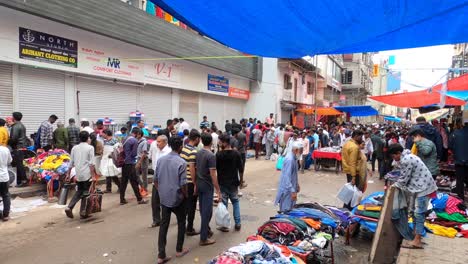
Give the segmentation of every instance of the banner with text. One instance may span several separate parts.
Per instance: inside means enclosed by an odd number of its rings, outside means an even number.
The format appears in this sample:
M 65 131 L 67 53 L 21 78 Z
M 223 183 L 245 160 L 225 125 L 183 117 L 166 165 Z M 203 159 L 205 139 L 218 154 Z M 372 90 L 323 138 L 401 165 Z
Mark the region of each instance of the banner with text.
M 225 76 L 217 76 L 209 74 L 208 75 L 208 90 L 211 91 L 226 93 L 228 93 L 229 89 L 229 79 L 224 77 Z
M 163 62 L 145 62 L 144 67 L 144 75 L 145 83 L 151 84 L 171 87 L 176 88 L 181 88 L 181 76 L 183 65 L 179 63 L 180 64 L 170 62 L 166 62 L 162 61 Z

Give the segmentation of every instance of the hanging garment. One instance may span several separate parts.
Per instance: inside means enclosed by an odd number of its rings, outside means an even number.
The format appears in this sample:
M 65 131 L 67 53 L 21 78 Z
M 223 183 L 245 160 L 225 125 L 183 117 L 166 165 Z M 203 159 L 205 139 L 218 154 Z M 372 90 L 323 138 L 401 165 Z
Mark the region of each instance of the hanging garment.
M 392 215 L 392 222 L 403 238 L 410 241 L 414 239 L 414 235 L 408 223 L 408 216 L 406 198 L 404 192 L 397 188 L 395 190 L 393 202 Z

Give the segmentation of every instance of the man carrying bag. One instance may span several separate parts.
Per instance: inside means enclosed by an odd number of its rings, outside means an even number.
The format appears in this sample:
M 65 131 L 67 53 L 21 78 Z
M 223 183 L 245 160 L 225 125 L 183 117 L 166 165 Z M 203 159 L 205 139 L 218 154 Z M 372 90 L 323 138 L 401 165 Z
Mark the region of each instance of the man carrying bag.
M 96 174 L 93 161 L 94 159 L 94 148 L 90 145 L 87 142 L 89 138 L 89 134 L 86 130 L 79 133 L 80 144 L 73 147 L 71 152 L 71 156 L 69 169 L 67 175 L 66 181 L 69 181 L 72 168 L 74 167 L 76 172 L 77 188 L 76 192 L 72 198 L 68 206 L 65 210 L 66 216 L 73 219 L 73 209 L 77 202 L 81 200 L 89 197 L 89 193 L 92 182 L 91 180 L 92 176 Z M 85 218 L 89 215 L 86 212 L 86 208 L 81 207 L 80 214 L 81 218 Z

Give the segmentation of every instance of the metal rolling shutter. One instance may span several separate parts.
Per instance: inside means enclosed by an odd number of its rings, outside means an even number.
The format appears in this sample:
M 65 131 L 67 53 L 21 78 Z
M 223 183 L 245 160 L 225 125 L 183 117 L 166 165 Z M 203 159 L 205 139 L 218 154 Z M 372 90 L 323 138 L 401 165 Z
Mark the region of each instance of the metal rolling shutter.
M 76 77 L 76 83 L 77 91 L 79 91 L 79 97 L 80 119 L 85 118 L 91 122 L 96 122 L 97 119 L 107 117 L 111 118 L 119 125 L 125 124 L 129 119 L 129 113 L 137 110 L 137 99 L 138 95 L 136 86 L 117 83 L 103 79 L 91 79 L 80 77 Z
M 237 119 L 236 120 L 236 122 L 239 123 L 240 119 L 244 118 L 243 113 L 245 107 L 246 101 L 239 99 L 235 99 L 226 97 L 224 101 L 225 107 L 224 114 L 225 120 Z
M 207 94 L 203 94 L 201 97 L 201 111 L 200 115 L 202 116 L 206 115 L 211 126 L 211 122 L 216 122 L 217 127 L 223 131 L 224 131 L 225 122 L 224 115 L 224 97 L 220 96 L 213 95 Z
M 193 128 L 199 128 L 199 119 L 201 119 L 201 117 L 199 117 L 199 94 L 194 92 L 182 91 L 181 89 L 180 93 L 179 102 L 179 116 L 177 117 L 182 117 L 187 122 L 188 122 L 192 129 Z
M 150 129 L 154 125 L 158 125 L 165 129 L 166 125 L 166 121 L 173 118 L 172 113 L 172 96 L 171 89 L 151 85 L 143 86 L 140 100 L 141 104 L 141 109 L 138 110 L 142 111 L 145 115 L 144 119 Z
M 12 64 L 6 64 L 0 63 L 0 117 L 4 119 L 7 116 L 11 116 L 13 109 L 13 97 L 12 68 Z
M 25 67 L 20 67 L 19 70 L 18 82 L 19 94 L 19 111 L 22 112 L 23 116 L 22 122 L 26 127 L 28 135 L 36 132 L 41 122 L 47 120 L 50 115 L 54 114 L 58 116 L 60 121 L 64 122 L 65 110 L 65 75 L 62 73 L 57 71 L 33 68 Z

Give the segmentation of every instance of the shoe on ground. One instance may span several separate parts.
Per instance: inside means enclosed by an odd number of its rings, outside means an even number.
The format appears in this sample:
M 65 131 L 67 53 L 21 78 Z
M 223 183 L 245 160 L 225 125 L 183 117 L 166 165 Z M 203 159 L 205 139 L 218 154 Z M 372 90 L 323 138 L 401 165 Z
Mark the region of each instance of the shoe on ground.
M 186 234 L 188 236 L 195 236 L 200 234 L 201 233 L 194 230 L 190 230 L 192 231 L 187 231 Z
M 3 216 L 2 219 L 3 222 L 6 222 L 10 220 L 10 217 L 8 216 Z
M 229 228 L 225 227 L 218 227 L 217 229 L 222 232 L 229 232 Z
M 213 239 L 208 239 L 204 241 L 200 241 L 199 244 L 201 246 L 206 246 L 211 245 L 216 243 L 217 242 Z
M 72 209 L 68 208 L 66 209 L 65 210 L 66 216 L 72 219 L 74 218 L 73 214 Z
M 241 225 L 239 224 L 240 225 L 235 225 L 235 231 L 240 231 L 241 229 Z
M 151 228 L 159 227 L 160 226 L 160 222 L 154 222 L 150 225 L 150 229 Z
M 138 204 L 147 204 L 148 202 L 149 201 L 143 199 L 139 201 L 138 200 Z
M 210 229 L 208 232 L 208 238 L 211 238 L 214 234 Z
M 120 205 L 124 205 L 128 203 L 128 201 L 126 200 L 124 200 L 120 202 Z

